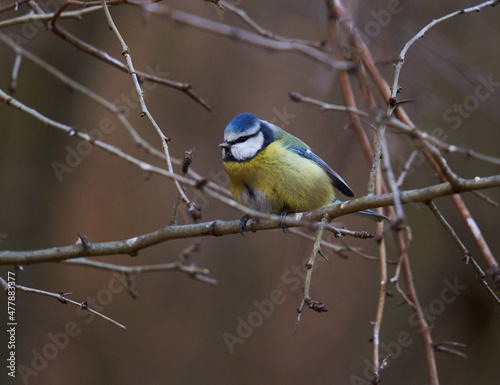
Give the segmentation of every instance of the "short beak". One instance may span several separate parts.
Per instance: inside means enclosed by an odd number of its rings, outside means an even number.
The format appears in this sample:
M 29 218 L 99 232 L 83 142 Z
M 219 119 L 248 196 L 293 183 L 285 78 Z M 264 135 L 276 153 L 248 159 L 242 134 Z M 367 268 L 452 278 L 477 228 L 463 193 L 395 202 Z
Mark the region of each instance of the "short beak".
M 225 148 L 227 149 L 231 147 L 230 144 L 226 141 L 222 142 L 220 145 L 219 143 L 219 147 Z

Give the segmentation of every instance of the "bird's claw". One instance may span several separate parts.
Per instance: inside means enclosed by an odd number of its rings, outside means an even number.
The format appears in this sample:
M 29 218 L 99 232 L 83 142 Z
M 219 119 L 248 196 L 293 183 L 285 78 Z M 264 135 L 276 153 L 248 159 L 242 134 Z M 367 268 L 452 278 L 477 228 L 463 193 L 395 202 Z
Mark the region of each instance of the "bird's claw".
M 240 219 L 239 226 L 240 233 L 243 237 L 244 234 L 243 233 L 247 226 L 247 224 L 250 218 L 249 215 L 245 215 Z
M 282 220 L 279 224 L 284 233 L 287 233 L 287 227 L 284 221 L 285 217 L 289 214 L 289 211 L 285 209 L 281 212 L 281 216 Z

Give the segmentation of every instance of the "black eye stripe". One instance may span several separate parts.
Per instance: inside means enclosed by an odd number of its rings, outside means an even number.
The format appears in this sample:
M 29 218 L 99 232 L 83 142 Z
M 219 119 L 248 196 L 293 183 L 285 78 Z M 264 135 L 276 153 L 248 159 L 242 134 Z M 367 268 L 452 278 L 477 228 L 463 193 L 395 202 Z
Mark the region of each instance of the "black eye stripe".
M 227 142 L 232 145 L 234 144 L 241 143 L 242 143 L 253 137 L 257 136 L 258 135 L 260 131 L 258 131 L 254 134 L 245 136 L 242 136 L 234 140 Z

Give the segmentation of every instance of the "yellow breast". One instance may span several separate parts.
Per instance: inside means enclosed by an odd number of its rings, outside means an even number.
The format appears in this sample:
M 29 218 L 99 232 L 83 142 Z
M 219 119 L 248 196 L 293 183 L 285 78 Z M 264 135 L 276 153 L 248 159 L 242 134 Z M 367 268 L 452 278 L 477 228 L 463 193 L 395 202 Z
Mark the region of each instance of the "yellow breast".
M 314 162 L 288 150 L 277 142 L 273 142 L 255 157 L 247 162 L 224 162 L 224 166 L 230 177 L 231 191 L 234 199 L 240 203 L 256 210 L 279 214 L 285 209 L 294 212 L 308 211 L 325 206 L 331 203 L 335 196 L 334 191 L 329 178 L 323 169 Z

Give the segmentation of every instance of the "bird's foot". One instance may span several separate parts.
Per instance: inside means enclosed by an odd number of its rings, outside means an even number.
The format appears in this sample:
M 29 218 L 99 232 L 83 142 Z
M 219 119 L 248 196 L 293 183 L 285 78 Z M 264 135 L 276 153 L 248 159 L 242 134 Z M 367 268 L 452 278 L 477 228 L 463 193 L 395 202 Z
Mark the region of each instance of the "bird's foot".
M 243 233 L 247 226 L 248 221 L 250 220 L 250 216 L 248 215 L 244 215 L 240 220 L 239 227 L 240 233 L 243 237 L 244 234 Z
M 284 221 L 284 218 L 289 214 L 289 210 L 285 209 L 283 209 L 280 215 L 282 219 L 279 224 L 284 233 L 287 233 L 287 227 Z

